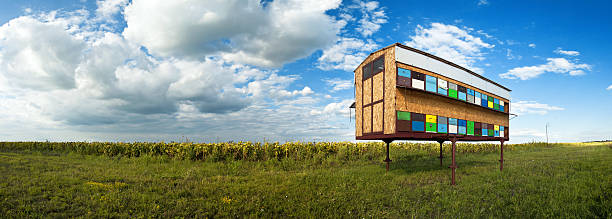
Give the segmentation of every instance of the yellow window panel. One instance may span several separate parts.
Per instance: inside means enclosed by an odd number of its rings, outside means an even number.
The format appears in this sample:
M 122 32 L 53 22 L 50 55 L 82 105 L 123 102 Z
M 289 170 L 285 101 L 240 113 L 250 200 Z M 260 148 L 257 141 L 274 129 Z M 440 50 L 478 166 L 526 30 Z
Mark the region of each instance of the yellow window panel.
M 437 121 L 437 117 L 434 115 L 426 115 L 426 122 L 431 123 L 436 123 Z

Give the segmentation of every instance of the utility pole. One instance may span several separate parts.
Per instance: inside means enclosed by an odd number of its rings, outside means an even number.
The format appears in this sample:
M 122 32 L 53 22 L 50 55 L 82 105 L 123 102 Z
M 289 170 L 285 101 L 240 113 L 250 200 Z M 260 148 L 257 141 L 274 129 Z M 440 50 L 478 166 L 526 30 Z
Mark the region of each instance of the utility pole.
M 548 130 L 549 125 L 548 121 L 546 124 L 546 141 L 548 147 L 549 145 Z

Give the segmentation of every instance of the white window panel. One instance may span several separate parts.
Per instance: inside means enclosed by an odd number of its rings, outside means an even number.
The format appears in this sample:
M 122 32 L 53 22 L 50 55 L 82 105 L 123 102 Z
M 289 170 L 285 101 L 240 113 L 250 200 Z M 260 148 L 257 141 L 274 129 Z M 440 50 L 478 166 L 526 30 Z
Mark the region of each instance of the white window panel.
M 438 87 L 445 89 L 445 90 L 448 89 L 448 82 L 444 80 L 440 79 L 438 79 Z
M 458 129 L 459 128 L 455 125 L 449 125 L 448 128 L 448 133 L 456 134 Z
M 425 89 L 425 85 L 424 81 L 416 79 L 413 78 L 412 81 L 412 87 L 415 88 L 423 90 Z

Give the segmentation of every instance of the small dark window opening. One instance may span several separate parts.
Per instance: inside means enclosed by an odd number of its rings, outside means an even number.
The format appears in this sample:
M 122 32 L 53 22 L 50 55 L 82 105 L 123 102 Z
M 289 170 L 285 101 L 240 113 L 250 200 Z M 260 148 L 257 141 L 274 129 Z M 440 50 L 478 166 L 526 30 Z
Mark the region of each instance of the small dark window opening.
M 372 75 L 372 63 L 369 63 L 362 68 L 363 74 L 363 80 L 365 80 L 371 77 Z
M 380 72 L 384 71 L 384 56 L 383 56 L 379 58 L 375 60 L 374 59 L 373 66 L 373 74 L 376 74 Z
M 384 71 L 384 56 L 381 56 L 381 57 L 369 63 L 362 67 L 363 77 L 362 79 L 365 80 L 379 73 Z

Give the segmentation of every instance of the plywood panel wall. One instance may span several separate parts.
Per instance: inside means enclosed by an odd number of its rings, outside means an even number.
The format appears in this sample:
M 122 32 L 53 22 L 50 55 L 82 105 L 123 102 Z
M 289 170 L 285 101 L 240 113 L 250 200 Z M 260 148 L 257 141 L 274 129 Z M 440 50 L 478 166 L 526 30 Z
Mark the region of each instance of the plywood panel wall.
M 362 77 L 362 70 L 363 69 L 359 68 L 355 71 L 355 128 L 356 136 L 363 136 L 363 128 L 362 126 L 363 122 L 362 105 L 363 107 L 362 94 L 363 96 L 362 89 L 363 84 Z
M 383 100 L 380 104 L 376 104 L 369 107 L 363 107 L 363 112 L 358 119 L 356 113 L 356 120 L 360 120 L 359 125 L 356 121 L 356 136 L 362 136 L 369 133 L 376 132 L 395 133 L 395 98 L 394 94 L 396 71 L 395 66 L 394 47 L 390 46 L 382 49 L 371 54 L 355 69 L 356 91 L 361 91 L 360 95 L 362 98 L 359 102 L 356 97 L 356 111 L 361 111 L 361 107 L 376 101 Z M 385 70 L 375 75 L 370 79 L 362 80 L 362 67 L 380 57 L 384 57 L 385 61 Z M 362 133 L 358 130 L 362 128 Z
M 383 102 L 373 105 L 373 132 L 382 132 L 383 130 Z
M 384 86 L 383 81 L 383 76 L 385 76 L 381 73 L 380 73 L 376 75 L 371 79 L 367 79 L 369 80 L 373 80 L 373 98 L 372 100 L 373 102 L 378 101 L 383 99 L 383 90 Z
M 372 101 L 372 78 L 370 78 L 363 81 L 363 105 L 366 105 L 371 103 Z
M 390 134 L 395 133 L 396 127 L 396 113 L 394 109 L 396 108 L 396 98 L 395 91 L 396 87 L 397 73 L 395 57 L 395 47 L 388 47 L 385 51 L 385 87 L 384 114 L 384 134 Z
M 363 121 L 363 130 L 364 134 L 371 133 L 372 131 L 372 106 L 368 106 L 363 108 L 363 114 L 364 112 Z

